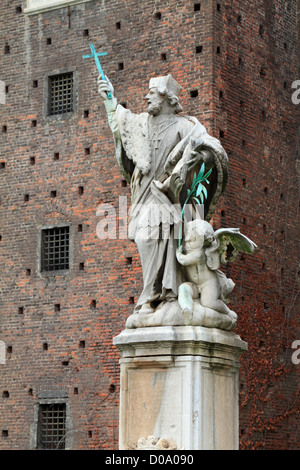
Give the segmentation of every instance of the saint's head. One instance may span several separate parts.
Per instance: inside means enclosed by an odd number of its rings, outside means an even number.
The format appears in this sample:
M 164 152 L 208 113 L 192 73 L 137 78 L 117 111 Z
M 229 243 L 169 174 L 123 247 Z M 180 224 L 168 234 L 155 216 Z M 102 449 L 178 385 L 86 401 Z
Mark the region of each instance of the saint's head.
M 151 78 L 149 84 L 149 91 L 145 99 L 148 104 L 147 110 L 150 115 L 156 116 L 162 114 L 178 113 L 182 111 L 182 107 L 179 103 L 179 95 L 181 90 L 181 86 L 176 82 L 170 74 L 170 75 Z

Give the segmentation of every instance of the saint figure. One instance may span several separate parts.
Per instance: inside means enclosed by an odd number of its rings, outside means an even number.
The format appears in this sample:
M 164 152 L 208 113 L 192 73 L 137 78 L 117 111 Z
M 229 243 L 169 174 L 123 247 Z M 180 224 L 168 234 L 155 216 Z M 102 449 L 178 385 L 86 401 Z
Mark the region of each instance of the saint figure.
M 98 79 L 99 92 L 103 99 L 108 117 L 108 122 L 114 138 L 117 159 L 121 172 L 130 184 L 131 192 L 131 208 L 129 217 L 128 234 L 129 238 L 136 243 L 141 261 L 143 276 L 143 289 L 135 308 L 135 313 L 150 314 L 167 302 L 171 302 L 178 299 L 178 288 L 181 282 L 181 268 L 176 258 L 176 250 L 178 246 L 175 227 L 181 220 L 181 208 L 188 192 L 194 174 L 204 162 L 206 169 L 212 169 L 204 209 L 204 216 L 207 221 L 211 219 L 215 206 L 227 183 L 227 165 L 228 161 L 226 153 L 217 139 L 209 135 L 203 125 L 194 117 L 180 115 L 182 108 L 179 102 L 180 86 L 171 75 L 150 78 L 148 94 L 145 98 L 147 105 L 147 112 L 136 114 L 118 104 L 114 94 L 114 90 L 109 80 Z M 112 95 L 112 99 L 108 99 L 108 90 Z

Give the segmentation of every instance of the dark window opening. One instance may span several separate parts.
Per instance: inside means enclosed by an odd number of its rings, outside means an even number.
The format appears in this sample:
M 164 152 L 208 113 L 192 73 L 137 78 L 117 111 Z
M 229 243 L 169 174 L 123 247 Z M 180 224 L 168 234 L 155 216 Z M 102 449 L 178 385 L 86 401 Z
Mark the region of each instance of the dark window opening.
M 38 449 L 49 449 L 58 450 L 65 449 L 66 423 L 66 403 L 57 403 L 55 404 L 45 404 L 39 405 L 38 430 L 38 445 Z
M 41 267 L 42 271 L 49 271 L 64 270 L 69 269 L 69 226 L 62 227 L 56 227 L 42 230 L 41 251 Z
M 70 72 L 49 77 L 49 115 L 53 116 L 70 112 L 73 112 L 73 74 L 74 73 Z

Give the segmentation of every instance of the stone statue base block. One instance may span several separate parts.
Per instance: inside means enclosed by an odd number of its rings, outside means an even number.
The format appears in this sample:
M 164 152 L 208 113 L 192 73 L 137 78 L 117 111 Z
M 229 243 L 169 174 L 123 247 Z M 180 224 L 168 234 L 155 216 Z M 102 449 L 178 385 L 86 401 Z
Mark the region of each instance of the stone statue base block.
M 134 449 L 231 450 L 238 449 L 238 392 L 239 358 L 242 353 L 247 350 L 247 344 L 236 334 L 214 328 L 187 326 L 164 326 L 133 329 L 126 329 L 118 336 L 114 338 L 114 343 L 121 352 L 119 447 L 123 450 Z

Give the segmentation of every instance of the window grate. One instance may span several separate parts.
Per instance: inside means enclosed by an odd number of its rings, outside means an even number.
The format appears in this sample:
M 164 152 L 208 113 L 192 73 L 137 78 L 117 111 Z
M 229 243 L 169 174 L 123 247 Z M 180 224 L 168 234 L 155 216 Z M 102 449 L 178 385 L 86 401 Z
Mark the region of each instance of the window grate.
M 52 115 L 65 114 L 63 113 L 73 112 L 73 74 L 74 73 L 70 72 L 49 77 L 49 114 Z
M 65 449 L 66 421 L 66 403 L 55 403 L 53 404 L 40 404 L 39 407 L 38 432 L 38 449 Z
M 42 231 L 41 248 L 42 246 L 41 259 L 41 263 L 42 271 L 49 271 L 64 270 L 69 269 L 69 226 L 62 227 L 55 227 L 47 229 L 43 229 Z

